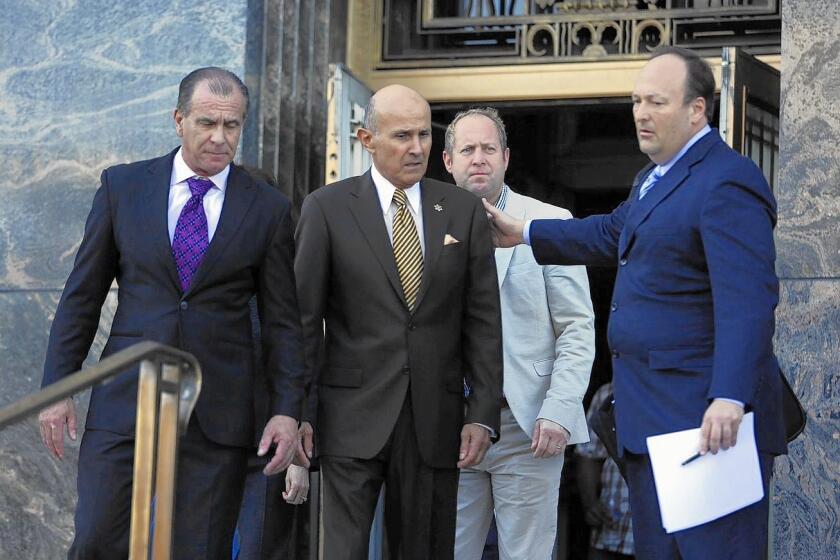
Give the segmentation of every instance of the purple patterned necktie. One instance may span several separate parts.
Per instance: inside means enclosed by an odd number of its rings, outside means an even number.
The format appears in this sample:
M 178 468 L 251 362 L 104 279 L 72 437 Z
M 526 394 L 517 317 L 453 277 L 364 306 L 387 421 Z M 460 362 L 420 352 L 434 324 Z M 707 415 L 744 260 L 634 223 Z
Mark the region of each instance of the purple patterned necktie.
M 203 198 L 213 185 L 209 179 L 194 177 L 187 180 L 192 195 L 183 208 L 177 222 L 172 243 L 172 248 L 182 289 L 185 293 L 189 288 L 194 274 L 202 262 L 209 243 L 208 228 L 207 220 L 203 205 Z

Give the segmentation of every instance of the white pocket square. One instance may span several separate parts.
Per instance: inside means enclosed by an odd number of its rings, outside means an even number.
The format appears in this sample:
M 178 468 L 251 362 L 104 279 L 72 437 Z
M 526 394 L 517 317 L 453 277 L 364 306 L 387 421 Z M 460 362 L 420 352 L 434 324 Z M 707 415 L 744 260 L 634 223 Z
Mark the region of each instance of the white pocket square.
M 445 246 L 459 243 L 459 240 L 458 240 L 450 235 L 451 234 L 446 234 L 444 238 L 443 245 Z

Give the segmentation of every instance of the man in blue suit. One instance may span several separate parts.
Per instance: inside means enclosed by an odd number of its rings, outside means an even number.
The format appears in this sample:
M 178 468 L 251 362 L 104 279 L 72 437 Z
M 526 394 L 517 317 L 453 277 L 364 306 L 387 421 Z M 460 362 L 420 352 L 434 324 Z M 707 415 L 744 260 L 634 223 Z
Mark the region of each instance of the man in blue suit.
M 776 218 L 775 201 L 759 168 L 729 148 L 709 125 L 713 110 L 714 80 L 709 66 L 695 54 L 683 48 L 665 47 L 657 50 L 638 76 L 632 98 L 639 147 L 653 162 L 638 175 L 627 200 L 611 213 L 578 220 L 515 220 L 486 203 L 497 246 L 529 243 L 540 264 L 618 265 L 608 333 L 613 362 L 618 443 L 626 461 L 637 556 L 642 559 L 677 558 L 764 558 L 766 549 L 768 508 L 767 492 L 774 456 L 786 452 L 781 410 L 781 380 L 773 351 L 774 311 L 778 298 L 773 231 Z M 713 452 L 735 446 L 737 431 L 745 411 L 752 411 L 766 497 L 760 502 L 704 525 L 667 535 L 662 527 L 646 442 L 648 436 L 701 426 L 700 453 Z
M 81 368 L 96 332 L 102 304 L 116 279 L 118 303 L 103 358 L 143 340 L 159 341 L 194 354 L 202 366 L 203 382 L 195 413 L 179 444 L 173 558 L 229 558 L 245 477 L 248 452 L 255 442 L 256 428 L 264 426 L 258 452 L 262 456 L 275 444 L 277 448 L 264 471 L 269 475 L 285 469 L 296 453 L 301 463 L 309 463 L 300 448 L 297 433 L 304 390 L 303 347 L 293 268 L 292 205 L 275 189 L 232 164 L 247 110 L 248 91 L 239 78 L 226 70 L 211 67 L 195 70 L 182 80 L 173 124 L 183 144 L 167 155 L 147 161 L 115 166 L 103 171 L 81 243 L 55 315 L 45 361 L 43 384 L 48 385 Z M 114 559 L 127 557 L 131 496 L 137 385 L 136 367 L 93 389 L 79 456 L 75 538 L 68 556 L 75 559 Z M 55 457 L 63 458 L 64 431 L 76 438 L 76 412 L 71 398 L 43 410 L 39 417 L 42 440 Z M 262 358 L 270 404 L 266 418 L 255 418 L 254 397 L 255 373 L 249 300 L 256 295 L 261 324 Z

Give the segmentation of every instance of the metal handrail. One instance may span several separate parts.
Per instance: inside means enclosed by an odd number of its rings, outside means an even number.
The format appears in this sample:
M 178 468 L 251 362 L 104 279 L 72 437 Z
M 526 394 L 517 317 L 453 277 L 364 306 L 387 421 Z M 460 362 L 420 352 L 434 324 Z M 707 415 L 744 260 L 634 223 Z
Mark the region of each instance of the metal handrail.
M 139 363 L 138 397 L 135 436 L 134 470 L 131 511 L 131 531 L 129 541 L 129 560 L 149 559 L 150 546 L 154 560 L 168 560 L 171 556 L 178 436 L 185 432 L 201 388 L 201 368 L 195 357 L 188 353 L 156 342 L 143 341 L 108 357 L 91 367 L 72 374 L 34 394 L 24 397 L 0 410 L 0 430 L 54 403 L 99 383 L 107 382 L 110 378 Z M 154 534 L 150 536 L 153 497 L 156 504 Z
M 156 362 L 173 362 L 182 364 L 181 372 L 186 377 L 182 381 L 180 400 L 189 406 L 179 409 L 179 426 L 184 430 L 193 410 L 201 384 L 201 370 L 198 361 L 190 354 L 160 343 L 149 341 L 143 341 L 103 359 L 96 364 L 65 377 L 59 381 L 0 409 L 0 430 L 64 398 L 71 396 L 107 379 L 144 360 L 150 359 Z

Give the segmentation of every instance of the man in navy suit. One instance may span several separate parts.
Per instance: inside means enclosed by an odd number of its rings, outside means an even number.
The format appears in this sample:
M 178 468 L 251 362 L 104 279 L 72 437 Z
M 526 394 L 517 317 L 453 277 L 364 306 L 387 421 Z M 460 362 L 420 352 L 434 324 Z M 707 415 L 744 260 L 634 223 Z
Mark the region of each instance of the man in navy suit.
M 781 410 L 781 380 L 772 345 L 778 290 L 773 233 L 776 218 L 775 201 L 761 172 L 752 162 L 732 151 L 708 125 L 713 112 L 714 80 L 709 66 L 695 54 L 679 47 L 659 48 L 639 74 L 633 93 L 633 113 L 640 148 L 653 162 L 639 174 L 627 200 L 611 213 L 578 220 L 514 220 L 484 202 L 492 220 L 496 243 L 502 247 L 528 242 L 540 264 L 618 265 L 608 333 L 614 372 L 617 437 L 626 462 L 638 558 L 764 558 L 766 549 L 768 508 L 767 492 L 774 456 L 786 452 Z M 745 411 L 752 411 L 766 497 L 760 502 L 704 525 L 667 535 L 662 527 L 646 442 L 648 436 L 702 426 L 698 451 L 715 453 L 736 444 L 737 431 Z
M 55 315 L 46 356 L 43 385 L 50 384 L 81 368 L 96 332 L 101 307 L 115 279 L 118 286 L 118 303 L 103 358 L 143 340 L 158 341 L 194 354 L 202 366 L 203 384 L 194 415 L 179 447 L 173 558 L 229 558 L 246 471 L 247 451 L 254 444 L 256 423 L 266 422 L 257 452 L 263 456 L 273 444 L 277 449 L 265 469 L 267 475 L 284 470 L 296 455 L 299 462 L 307 465 L 297 435 L 304 385 L 302 338 L 293 269 L 294 243 L 289 201 L 276 190 L 232 164 L 247 110 L 248 91 L 239 78 L 226 70 L 212 67 L 195 70 L 182 80 L 173 120 L 183 145 L 164 157 L 108 168 L 102 174 L 78 253 Z M 93 389 L 79 456 L 75 536 L 69 558 L 127 558 L 136 408 L 137 368 Z M 42 440 L 58 459 L 63 458 L 64 432 L 76 438 L 76 412 L 71 398 L 43 410 L 39 417 Z M 256 294 L 261 324 L 263 368 L 270 394 L 270 418 L 254 418 L 254 377 L 249 300 Z

